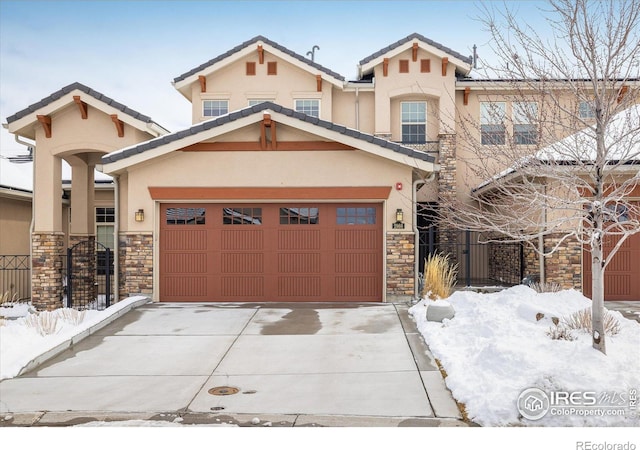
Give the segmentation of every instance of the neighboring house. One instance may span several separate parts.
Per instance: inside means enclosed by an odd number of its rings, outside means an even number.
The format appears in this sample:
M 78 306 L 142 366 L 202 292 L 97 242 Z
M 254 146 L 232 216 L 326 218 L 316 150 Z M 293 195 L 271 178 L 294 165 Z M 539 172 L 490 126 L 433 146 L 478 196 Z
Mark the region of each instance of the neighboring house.
M 171 134 L 149 118 L 81 84 L 74 83 L 6 119 L 9 132 L 36 142 L 34 248 L 33 301 L 40 307 L 55 307 L 63 296 L 59 260 L 67 245 L 95 237 L 97 196 L 91 189 L 94 167 L 114 177 L 114 249 L 119 256 L 116 273 L 119 297 L 139 293 L 152 294 L 155 301 L 400 301 L 415 298 L 419 258 L 416 204 L 436 203 L 442 195 L 468 195 L 457 189 L 460 163 L 456 158 L 457 111 L 461 108 L 480 109 L 487 83 L 470 80 L 471 59 L 415 33 L 361 60 L 358 79 L 352 81 L 260 35 L 175 78 L 173 85 L 192 105 L 192 127 Z M 72 165 L 71 215 L 68 233 L 63 229 L 60 166 L 63 159 Z M 562 284 L 580 288 L 571 274 Z

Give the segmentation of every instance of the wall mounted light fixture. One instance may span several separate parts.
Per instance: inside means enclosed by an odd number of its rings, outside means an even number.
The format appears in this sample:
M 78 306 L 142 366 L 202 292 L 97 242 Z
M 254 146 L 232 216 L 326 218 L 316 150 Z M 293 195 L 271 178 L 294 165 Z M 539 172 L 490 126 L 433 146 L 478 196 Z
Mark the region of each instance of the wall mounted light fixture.
M 138 209 L 135 213 L 135 221 L 138 222 L 143 222 L 144 220 L 144 210 L 142 209 Z
M 402 209 L 397 209 L 396 212 L 396 221 L 393 225 L 393 229 L 403 229 L 405 228 L 405 224 L 403 222 L 403 218 L 404 214 Z

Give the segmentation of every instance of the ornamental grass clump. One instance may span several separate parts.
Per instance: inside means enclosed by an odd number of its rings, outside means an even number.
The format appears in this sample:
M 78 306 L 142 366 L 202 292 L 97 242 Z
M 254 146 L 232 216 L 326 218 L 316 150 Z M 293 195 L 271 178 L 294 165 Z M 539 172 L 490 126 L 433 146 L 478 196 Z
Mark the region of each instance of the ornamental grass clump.
M 569 329 L 576 330 L 581 330 L 591 334 L 592 326 L 592 312 L 590 307 L 579 311 L 578 311 L 563 319 L 564 322 Z M 614 336 L 620 332 L 620 324 L 618 320 L 610 314 L 609 310 L 605 310 L 603 321 L 604 321 L 604 331 L 607 336 Z
M 425 260 L 424 279 L 424 285 L 422 293 L 423 297 L 433 300 L 448 298 L 451 294 L 456 283 L 457 268 L 457 264 L 451 264 L 448 255 L 438 254 L 432 254 Z
M 32 328 L 38 332 L 42 336 L 50 335 L 56 332 L 58 321 L 58 315 L 54 312 L 43 311 L 39 313 L 27 315 L 24 319 L 24 324 L 28 327 Z

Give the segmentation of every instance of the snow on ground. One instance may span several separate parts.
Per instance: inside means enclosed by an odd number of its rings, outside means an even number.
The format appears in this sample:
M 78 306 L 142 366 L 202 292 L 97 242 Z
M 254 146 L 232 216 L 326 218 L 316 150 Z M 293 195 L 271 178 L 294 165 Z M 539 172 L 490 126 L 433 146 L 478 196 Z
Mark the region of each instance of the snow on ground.
M 16 304 L 11 307 L 0 307 L 0 317 L 13 318 L 13 320 L 5 320 L 0 329 L 0 380 L 17 376 L 22 368 L 35 358 L 115 314 L 144 297 L 130 297 L 111 306 L 103 311 L 87 310 L 83 321 L 77 325 L 70 323 L 62 318 L 61 310 L 56 310 L 57 324 L 54 333 L 43 336 L 33 327 L 27 326 L 25 323 L 34 310 L 27 304 Z
M 564 318 L 574 312 L 591 306 L 591 301 L 575 290 L 540 294 L 525 286 L 517 286 L 500 292 L 489 294 L 459 291 L 447 299 L 455 308 L 455 317 L 442 323 L 426 321 L 425 313 L 430 300 L 424 300 L 409 309 L 435 357 L 440 361 L 448 375 L 445 381 L 457 401 L 464 403 L 470 419 L 484 426 L 524 425 L 529 426 L 640 426 L 640 406 L 633 417 L 628 409 L 629 394 L 640 393 L 640 323 L 626 319 L 616 311 L 609 312 L 621 323 L 621 333 L 606 339 L 607 357 L 592 348 L 591 335 L 587 332 L 574 332 L 576 341 L 553 340 L 546 334 L 553 325 L 552 317 Z M 545 416 L 537 420 L 524 419 L 519 413 L 517 403 L 519 395 L 527 388 L 538 388 L 548 394 L 561 391 L 578 392 L 575 403 L 590 403 L 589 397 L 596 396 L 598 406 L 614 406 L 623 401 L 626 416 L 586 416 L 566 408 L 554 408 L 554 402 Z M 545 314 L 542 319 L 536 320 L 537 313 Z M 597 393 L 583 395 L 585 391 Z

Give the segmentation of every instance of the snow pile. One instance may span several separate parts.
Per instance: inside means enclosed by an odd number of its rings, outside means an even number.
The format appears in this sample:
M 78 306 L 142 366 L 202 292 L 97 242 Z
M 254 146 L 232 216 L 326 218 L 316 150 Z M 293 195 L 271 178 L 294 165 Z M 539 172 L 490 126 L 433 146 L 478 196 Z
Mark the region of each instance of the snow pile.
M 629 400 L 629 392 L 634 389 L 640 392 L 640 323 L 626 319 L 617 311 L 609 311 L 620 323 L 621 333 L 607 339 L 607 356 L 593 349 L 590 333 L 575 331 L 575 341 L 553 340 L 547 335 L 554 317 L 563 318 L 577 311 L 591 306 L 591 301 L 578 292 L 573 290 L 540 294 L 525 286 L 517 286 L 491 295 L 468 292 L 455 292 L 448 300 L 456 310 L 456 318 L 441 323 L 427 322 L 425 315 L 427 299 L 409 309 L 436 359 L 440 361 L 448 375 L 445 381 L 457 401 L 464 403 L 470 419 L 484 426 L 524 425 L 539 426 L 640 426 L 640 407 L 636 410 L 637 414 L 634 418 L 628 413 L 624 416 L 586 416 L 575 414 L 559 415 L 548 413 L 540 420 L 529 420 L 521 417 L 517 407 L 518 396 L 527 388 L 538 388 L 545 392 L 594 392 L 599 395 L 616 393 Z
M 36 358 L 86 330 L 114 315 L 131 304 L 145 297 L 132 297 L 119 302 L 103 311 L 87 310 L 81 323 L 75 325 L 69 321 L 63 319 L 62 314 L 59 315 L 54 333 L 42 336 L 36 328 L 25 325 L 29 313 L 29 305 L 25 304 L 16 305 L 11 308 L 1 308 L 0 316 L 9 317 L 19 317 L 13 320 L 6 320 L 0 328 L 0 379 L 13 378 L 19 374 L 23 367 Z

